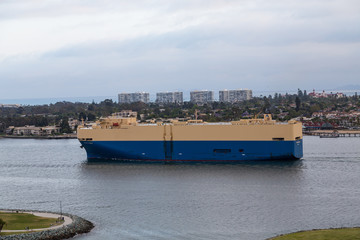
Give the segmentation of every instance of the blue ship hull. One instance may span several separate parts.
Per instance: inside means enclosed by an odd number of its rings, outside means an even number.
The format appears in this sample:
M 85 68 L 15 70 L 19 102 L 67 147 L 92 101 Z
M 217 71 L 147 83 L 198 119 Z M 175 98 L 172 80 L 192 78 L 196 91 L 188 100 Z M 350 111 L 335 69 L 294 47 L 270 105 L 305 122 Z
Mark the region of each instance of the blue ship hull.
M 302 158 L 303 154 L 303 139 L 293 141 L 81 141 L 82 146 L 86 149 L 88 159 L 107 159 L 127 161 L 180 162 L 234 162 L 254 160 L 293 160 Z

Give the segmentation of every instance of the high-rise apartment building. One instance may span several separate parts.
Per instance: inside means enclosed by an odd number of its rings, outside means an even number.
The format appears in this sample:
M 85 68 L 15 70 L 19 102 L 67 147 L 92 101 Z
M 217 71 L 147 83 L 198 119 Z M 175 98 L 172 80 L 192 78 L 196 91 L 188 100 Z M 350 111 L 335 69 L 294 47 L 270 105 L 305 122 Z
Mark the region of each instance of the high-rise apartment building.
M 190 102 L 197 103 L 204 103 L 213 102 L 214 100 L 214 93 L 213 91 L 209 91 L 205 90 L 206 91 L 191 91 L 190 94 Z
M 246 90 L 248 89 L 243 90 L 241 89 L 239 90 L 223 90 L 219 91 L 219 102 L 230 102 L 232 103 L 241 101 L 248 100 L 252 99 L 252 90 Z
M 149 93 L 143 92 L 138 92 L 134 93 L 122 93 L 118 94 L 118 101 L 120 104 L 123 103 L 142 102 L 147 103 L 150 101 L 149 97 Z
M 161 92 L 156 94 L 156 102 L 159 103 L 179 103 L 179 104 L 183 103 L 183 92 Z

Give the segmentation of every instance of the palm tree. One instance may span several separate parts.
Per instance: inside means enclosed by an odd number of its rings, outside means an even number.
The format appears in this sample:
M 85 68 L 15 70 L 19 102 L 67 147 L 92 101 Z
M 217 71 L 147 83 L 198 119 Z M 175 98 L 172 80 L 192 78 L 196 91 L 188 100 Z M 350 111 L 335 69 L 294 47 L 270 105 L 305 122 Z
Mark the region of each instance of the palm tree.
M 6 223 L 7 222 L 3 221 L 0 217 L 0 233 L 3 227 Z

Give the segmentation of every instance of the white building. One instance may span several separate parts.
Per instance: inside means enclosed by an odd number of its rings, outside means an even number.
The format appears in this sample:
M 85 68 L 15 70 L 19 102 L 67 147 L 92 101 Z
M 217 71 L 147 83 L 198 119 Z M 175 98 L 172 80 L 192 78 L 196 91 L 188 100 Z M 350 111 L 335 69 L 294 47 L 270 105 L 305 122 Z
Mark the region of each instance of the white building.
M 69 126 L 70 126 L 72 130 L 76 130 L 76 127 L 81 124 L 81 121 L 77 120 L 79 119 L 69 118 L 68 120 Z
M 0 107 L 5 108 L 18 108 L 22 105 L 18 104 L 0 104 Z
M 203 91 L 191 91 L 190 94 L 190 102 L 203 104 L 204 103 L 213 102 L 214 100 L 214 92 L 212 91 L 205 90 Z
M 140 102 L 149 103 L 150 99 L 149 97 L 149 93 L 145 92 L 138 92 L 134 93 L 122 93 L 118 94 L 118 100 L 119 104 L 126 103 Z
M 9 127 L 7 131 L 7 134 L 11 134 L 12 131 L 12 135 L 16 135 L 33 136 L 41 136 L 46 135 L 59 134 L 61 128 L 56 126 L 51 126 L 41 127 L 29 126 L 27 125 L 23 127 Z
M 42 127 L 42 134 L 45 135 L 59 134 L 61 129 L 60 127 L 54 126 L 45 126 L 47 127 Z
M 41 127 L 29 126 L 27 125 L 23 127 L 15 127 L 13 131 L 13 135 L 35 135 L 40 136 L 42 134 L 42 130 Z
M 238 90 L 223 90 L 219 91 L 219 102 L 231 102 L 231 103 L 243 101 L 252 99 L 252 90 L 245 89 L 245 90 L 240 89 Z
M 156 102 L 159 103 L 183 103 L 183 92 L 161 92 L 156 94 Z

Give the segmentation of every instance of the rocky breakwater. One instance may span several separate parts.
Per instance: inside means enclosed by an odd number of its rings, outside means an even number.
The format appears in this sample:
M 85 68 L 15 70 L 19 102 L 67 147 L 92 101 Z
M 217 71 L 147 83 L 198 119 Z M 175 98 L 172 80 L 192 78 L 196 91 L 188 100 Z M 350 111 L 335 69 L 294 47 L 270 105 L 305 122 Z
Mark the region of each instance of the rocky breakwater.
M 24 233 L 4 236 L 0 236 L 0 240 L 58 240 L 71 238 L 76 235 L 90 232 L 94 227 L 93 223 L 82 218 L 74 215 L 68 214 L 61 214 L 70 218 L 71 218 L 72 222 L 59 228 L 40 231 L 38 232 L 31 232 L 31 231 Z M 29 210 L 11 210 L 9 211 L 29 212 Z M 49 213 L 61 215 L 58 213 L 52 212 L 41 212 L 43 213 Z M 40 212 L 42 211 L 31 211 L 34 212 Z

